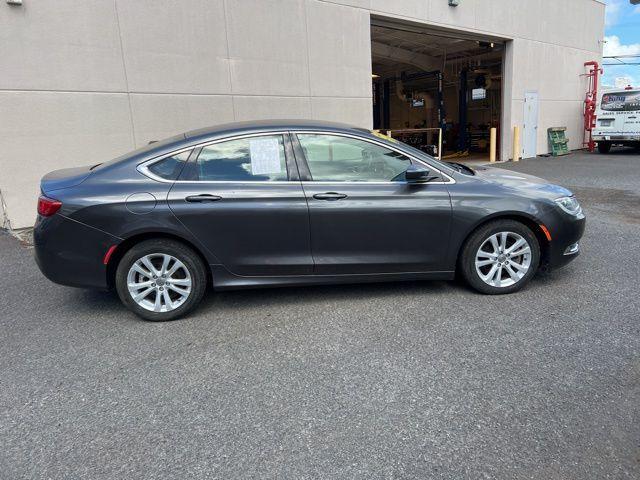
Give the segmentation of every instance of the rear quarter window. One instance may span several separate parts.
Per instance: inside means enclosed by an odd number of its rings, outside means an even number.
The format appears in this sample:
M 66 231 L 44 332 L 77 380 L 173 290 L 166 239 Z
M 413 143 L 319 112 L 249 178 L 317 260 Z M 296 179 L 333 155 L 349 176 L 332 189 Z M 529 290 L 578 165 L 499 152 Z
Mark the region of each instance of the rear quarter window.
M 190 155 L 192 150 L 188 150 L 165 158 L 154 163 L 148 166 L 147 170 L 154 175 L 166 180 L 176 180 L 182 171 Z

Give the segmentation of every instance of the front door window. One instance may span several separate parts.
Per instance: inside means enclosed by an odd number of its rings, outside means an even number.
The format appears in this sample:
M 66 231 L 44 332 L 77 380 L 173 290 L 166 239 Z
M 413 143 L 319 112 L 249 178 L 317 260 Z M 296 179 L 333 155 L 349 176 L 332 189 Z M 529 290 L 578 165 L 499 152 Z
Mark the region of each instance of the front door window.
M 409 157 L 397 152 L 374 143 L 349 137 L 321 134 L 297 134 L 298 139 L 305 154 L 309 170 L 314 181 L 331 182 L 383 182 L 404 180 L 404 174 L 411 164 Z

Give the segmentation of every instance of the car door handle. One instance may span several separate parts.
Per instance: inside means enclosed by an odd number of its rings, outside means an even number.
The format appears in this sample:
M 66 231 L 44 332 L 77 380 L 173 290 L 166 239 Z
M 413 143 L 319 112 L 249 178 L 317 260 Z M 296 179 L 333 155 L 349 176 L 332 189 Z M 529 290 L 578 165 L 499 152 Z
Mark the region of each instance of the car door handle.
M 184 199 L 188 202 L 193 203 L 197 203 L 214 202 L 222 199 L 222 197 L 220 196 L 208 194 L 198 194 L 200 195 L 196 195 L 188 196 Z
M 348 197 L 346 196 L 348 195 L 335 192 L 329 192 L 325 193 L 321 193 L 313 195 L 314 198 L 320 200 L 324 200 L 333 201 L 343 199 Z

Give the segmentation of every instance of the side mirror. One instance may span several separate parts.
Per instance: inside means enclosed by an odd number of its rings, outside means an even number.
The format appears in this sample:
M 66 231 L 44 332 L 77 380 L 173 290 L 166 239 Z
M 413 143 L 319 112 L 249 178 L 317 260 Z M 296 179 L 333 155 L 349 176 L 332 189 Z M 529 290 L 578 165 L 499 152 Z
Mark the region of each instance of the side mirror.
M 405 177 L 408 182 L 417 182 L 429 179 L 429 170 L 422 166 L 416 165 L 412 165 L 405 171 Z

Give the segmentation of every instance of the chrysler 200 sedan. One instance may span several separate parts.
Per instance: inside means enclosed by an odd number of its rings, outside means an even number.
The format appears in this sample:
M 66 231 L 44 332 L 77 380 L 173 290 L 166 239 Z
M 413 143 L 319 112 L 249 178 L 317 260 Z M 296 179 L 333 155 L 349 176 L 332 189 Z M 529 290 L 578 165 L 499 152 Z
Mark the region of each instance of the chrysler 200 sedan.
M 124 305 L 146 320 L 169 320 L 183 315 L 198 306 L 208 285 L 216 289 L 424 279 L 453 279 L 457 272 L 473 289 L 486 294 L 512 293 L 524 287 L 540 268 L 560 267 L 577 257 L 586 219 L 571 191 L 538 178 L 500 169 L 442 163 L 416 149 L 370 131 L 338 124 L 300 121 L 273 121 L 231 124 L 189 132 L 147 146 L 103 164 L 55 171 L 42 178 L 34 236 L 36 262 L 50 280 L 65 285 L 88 288 L 115 288 Z

